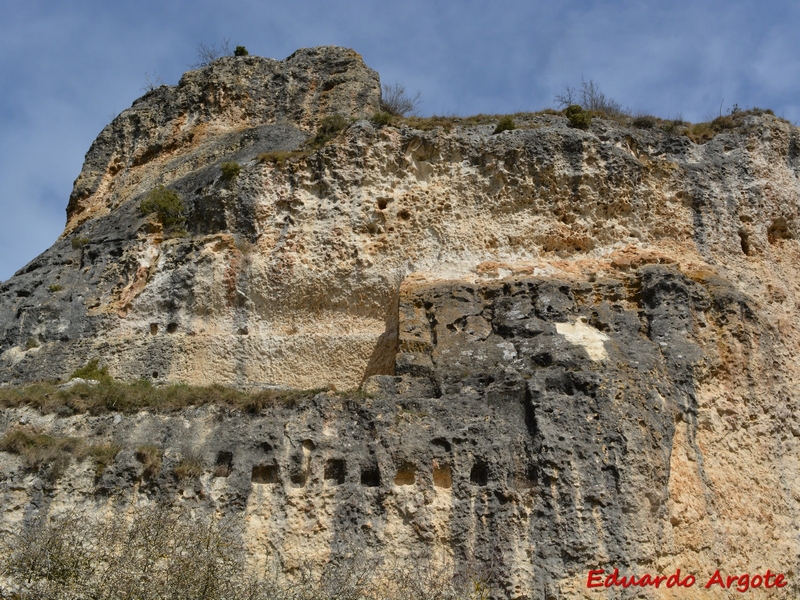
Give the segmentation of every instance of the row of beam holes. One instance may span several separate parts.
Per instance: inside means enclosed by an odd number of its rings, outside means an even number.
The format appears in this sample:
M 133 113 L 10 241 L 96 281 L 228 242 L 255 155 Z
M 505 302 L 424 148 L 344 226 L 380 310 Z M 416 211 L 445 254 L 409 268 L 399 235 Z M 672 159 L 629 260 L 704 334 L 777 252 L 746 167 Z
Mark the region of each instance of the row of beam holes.
M 253 466 L 252 471 L 251 482 L 259 484 L 275 484 L 280 483 L 279 468 L 278 464 L 261 464 Z M 329 482 L 335 485 L 340 485 L 345 482 L 346 464 L 344 460 L 338 459 L 329 459 L 326 463 L 324 474 L 324 479 Z M 367 485 L 372 485 L 364 480 L 364 474 L 362 471 L 362 484 Z M 379 481 L 374 485 L 379 485 Z
M 150 323 L 150 334 L 154 336 L 158 334 L 159 328 L 158 323 Z M 169 323 L 167 326 L 167 332 L 170 334 L 175 333 L 178 327 L 178 323 Z
M 262 484 L 275 484 L 280 482 L 278 464 L 260 464 L 252 467 L 252 482 Z M 324 471 L 324 480 L 334 485 L 340 485 L 346 482 L 346 464 L 344 460 L 338 459 L 329 459 L 326 463 Z M 443 488 L 452 488 L 452 476 L 450 464 L 434 461 L 433 472 L 433 482 L 436 487 Z M 394 484 L 399 486 L 414 485 L 416 481 L 416 468 L 413 464 L 405 462 L 399 467 L 394 478 Z M 366 487 L 379 487 L 381 483 L 381 474 L 377 465 L 369 465 L 361 469 L 360 484 Z M 482 462 L 478 462 L 473 465 L 470 474 L 470 480 L 473 485 L 480 486 L 486 486 L 488 482 L 488 466 Z
M 261 484 L 276 484 L 280 482 L 279 467 L 275 462 L 271 464 L 259 464 L 252 467 L 251 482 Z M 342 459 L 327 459 L 324 470 L 324 480 L 334 485 L 340 485 L 346 482 L 346 461 Z M 452 474 L 450 464 L 441 460 L 433 459 L 433 485 L 440 488 L 452 488 Z M 416 465 L 405 460 L 399 467 L 394 478 L 394 484 L 399 486 L 414 485 L 416 481 Z M 228 477 L 232 471 L 233 461 L 233 452 L 222 451 L 217 454 L 214 471 L 214 477 Z M 360 475 L 360 483 L 367 487 L 379 487 L 381 483 L 380 469 L 375 463 L 362 467 Z M 470 480 L 473 485 L 486 486 L 488 482 L 488 465 L 482 461 L 478 461 L 471 467 Z M 443 440 L 434 440 L 434 444 L 449 452 L 450 444 Z M 266 452 L 272 452 L 272 446 L 265 441 L 261 448 Z

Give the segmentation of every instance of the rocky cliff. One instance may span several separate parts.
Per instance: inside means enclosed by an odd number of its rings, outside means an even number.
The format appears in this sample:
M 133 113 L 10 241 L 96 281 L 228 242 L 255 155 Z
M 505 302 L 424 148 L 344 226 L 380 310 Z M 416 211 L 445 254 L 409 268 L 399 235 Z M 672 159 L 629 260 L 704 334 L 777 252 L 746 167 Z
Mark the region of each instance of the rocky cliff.
M 685 597 L 672 588 L 587 589 L 591 568 L 624 574 L 695 573 L 697 597 L 726 597 L 727 591 L 701 588 L 717 568 L 729 575 L 783 572 L 791 586 L 767 592 L 776 598 L 797 597 L 800 432 L 798 367 L 800 131 L 768 113 L 739 114 L 735 126 L 699 145 L 672 128 L 634 127 L 630 120 L 595 118 L 588 130 L 574 129 L 561 114 L 518 115 L 518 129 L 493 135 L 494 125 L 455 120 L 446 127 L 415 129 L 406 120 L 380 126 L 369 119 L 380 106 L 380 79 L 349 49 L 301 50 L 282 62 L 252 57 L 227 57 L 143 96 L 106 128 L 93 145 L 70 198 L 65 233 L 51 248 L 0 286 L 0 379 L 10 384 L 64 376 L 96 357 L 119 379 L 262 387 L 364 389 L 360 397 L 321 392 L 292 407 L 268 406 L 255 416 L 211 407 L 161 414 L 56 417 L 21 408 L 5 410 L 5 430 L 19 423 L 60 434 L 116 441 L 124 450 L 99 478 L 90 465 L 74 465 L 52 486 L 11 454 L 2 454 L 3 528 L 14 529 L 36 512 L 107 507 L 109 491 L 183 499 L 199 509 L 243 515 L 249 544 L 278 552 L 288 569 L 306 557 L 324 561 L 344 539 L 395 557 L 436 553 L 458 566 L 493 563 L 493 595 L 511 598 Z M 156 442 L 175 464 L 184 455 L 201 456 L 204 472 L 186 486 L 168 470 L 144 480 L 134 448 Z M 186 209 L 185 232 L 170 231 L 138 207 L 158 184 L 178 192 Z M 342 130 L 319 142 L 325 118 L 339 115 L 349 120 Z M 222 173 L 221 165 L 235 160 L 242 168 L 233 178 Z

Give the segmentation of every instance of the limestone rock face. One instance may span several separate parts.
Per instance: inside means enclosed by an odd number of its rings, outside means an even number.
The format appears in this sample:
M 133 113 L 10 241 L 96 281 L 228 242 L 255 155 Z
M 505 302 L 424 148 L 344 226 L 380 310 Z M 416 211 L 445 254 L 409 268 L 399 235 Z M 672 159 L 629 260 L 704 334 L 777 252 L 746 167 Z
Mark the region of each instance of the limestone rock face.
M 95 357 L 118 379 L 350 389 L 362 386 L 368 396 L 358 401 L 323 392 L 301 406 L 265 408 L 257 417 L 205 409 L 173 415 L 43 417 L 30 411 L 6 410 L 3 429 L 24 419 L 44 430 L 113 439 L 127 450 L 97 482 L 78 466 L 47 490 L 12 455 L 0 454 L 0 491 L 8 501 L 0 526 L 13 530 L 34 510 L 108 507 L 108 491 L 192 499 L 199 510 L 232 512 L 247 519 L 252 546 L 277 548 L 288 566 L 308 555 L 324 560 L 343 538 L 392 556 L 437 552 L 465 569 L 471 559 L 496 565 L 493 598 L 593 598 L 585 579 L 594 567 L 628 574 L 690 572 L 705 581 L 718 567 L 730 573 L 786 572 L 793 585 L 771 597 L 797 598 L 800 430 L 798 413 L 800 138 L 797 128 L 768 114 L 746 116 L 738 126 L 701 145 L 659 128 L 641 129 L 596 117 L 588 131 L 572 129 L 561 115 L 539 114 L 516 119 L 520 128 L 492 136 L 493 126 L 461 124 L 427 131 L 370 122 L 381 97 L 378 77 L 349 49 L 321 48 L 299 51 L 284 61 L 232 56 L 185 75 L 178 86 L 151 91 L 106 127 L 90 150 L 69 202 L 67 228 L 55 245 L 0 286 L 0 382 L 64 377 Z M 175 235 L 138 207 L 157 184 L 178 192 L 186 209 L 185 234 Z M 144 486 L 132 458 L 135 446 L 153 438 L 167 450 L 164 474 Z M 207 470 L 188 490 L 177 488 L 168 461 L 189 451 L 203 457 Z M 348 126 L 325 145 L 308 145 L 326 116 L 346 117 Z M 229 477 L 213 476 L 220 456 L 231 463 Z M 223 177 L 221 163 L 239 162 L 238 176 Z M 651 589 L 637 597 L 671 597 Z
M 67 232 L 55 245 L 2 285 L 0 377 L 6 381 L 65 376 L 92 356 L 102 357 L 115 377 L 244 385 L 255 383 L 354 388 L 373 373 L 391 373 L 396 299 L 401 281 L 414 271 L 452 278 L 468 276 L 488 280 L 521 269 L 541 275 L 581 270 L 588 278 L 608 265 L 669 260 L 685 270 L 708 270 L 757 298 L 784 299 L 763 307 L 784 317 L 794 309 L 794 266 L 797 260 L 798 133 L 794 127 L 769 115 L 749 117 L 744 126 L 700 146 L 657 129 L 634 130 L 598 121 L 589 132 L 569 128 L 563 116 L 531 116 L 526 128 L 490 136 L 491 127 L 428 131 L 376 126 L 357 120 L 338 138 L 309 156 L 281 162 L 255 160 L 261 152 L 298 148 L 307 135 L 290 121 L 208 134 L 206 144 L 177 153 L 164 151 L 140 166 L 110 167 L 104 176 L 117 187 L 109 193 L 97 191 L 72 212 Z M 167 236 L 153 217 L 143 217 L 137 209 L 144 195 L 161 182 L 180 193 L 187 210 L 186 237 Z M 243 167 L 232 181 L 221 176 L 220 163 L 233 160 Z M 176 93 L 165 89 L 142 102 Z M 76 226 L 96 206 L 98 215 Z M 93 150 L 83 173 L 92 170 Z M 148 136 L 163 135 L 157 127 Z
M 75 182 L 67 209 L 66 234 L 86 220 L 113 210 L 144 185 L 170 183 L 188 172 L 214 163 L 218 157 L 239 158 L 246 147 L 250 159 L 256 151 L 292 149 L 297 146 L 297 129 L 308 131 L 326 116 L 339 115 L 350 117 L 371 115 L 379 108 L 380 88 L 378 74 L 367 67 L 355 51 L 334 47 L 300 49 L 283 61 L 251 56 L 222 58 L 205 67 L 186 73 L 175 87 L 163 85 L 143 96 L 102 131 L 89 150 L 81 173 Z M 278 124 L 284 127 L 263 127 Z
M 122 448 L 115 461 L 97 478 L 91 461 L 75 464 L 54 483 L 47 469 L 32 474 L 15 455 L 0 454 L 1 531 L 14 531 L 42 512 L 78 511 L 96 515 L 125 509 L 130 504 L 177 500 L 200 512 L 231 515 L 242 523 L 253 563 L 262 566 L 277 555 L 286 572 L 338 558 L 347 547 L 382 556 L 391 563 L 424 558 L 459 574 L 481 565 L 489 575 L 492 598 L 594 598 L 585 583 L 590 569 L 618 570 L 624 575 L 692 573 L 702 586 L 719 567 L 729 574 L 764 572 L 796 573 L 798 419 L 791 398 L 797 392 L 779 330 L 758 317 L 758 302 L 720 278 L 703 273 L 684 274 L 673 264 L 646 264 L 635 269 L 613 270 L 599 278 L 514 276 L 491 282 L 407 280 L 400 290 L 396 374 L 369 377 L 360 399 L 323 392 L 296 405 L 272 405 L 253 415 L 211 406 L 164 414 L 51 417 L 26 409 L 6 409 L 4 430 L 22 424 L 57 436 L 82 437 L 94 444 L 112 442 Z M 135 449 L 156 442 L 165 454 L 160 471 L 147 475 Z M 201 476 L 178 480 L 176 468 L 186 456 L 201 461 Z M 795 598 L 796 581 L 791 589 L 777 590 L 770 597 Z M 658 591 L 647 587 L 637 597 L 660 598 Z

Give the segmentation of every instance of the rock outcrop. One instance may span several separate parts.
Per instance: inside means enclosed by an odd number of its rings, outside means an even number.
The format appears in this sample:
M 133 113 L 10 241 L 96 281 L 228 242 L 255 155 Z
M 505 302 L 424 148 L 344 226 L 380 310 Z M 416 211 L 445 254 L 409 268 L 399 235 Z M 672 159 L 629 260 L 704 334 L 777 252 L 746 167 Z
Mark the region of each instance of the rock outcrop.
M 496 598 L 673 597 L 664 589 L 600 592 L 585 587 L 590 568 L 630 574 L 688 572 L 704 582 L 719 568 L 727 574 L 782 572 L 792 584 L 769 597 L 797 597 L 800 371 L 798 367 L 800 136 L 797 128 L 768 114 L 752 114 L 703 145 L 671 132 L 596 118 L 587 132 L 571 128 L 563 115 L 539 114 L 516 119 L 521 128 L 494 135 L 489 124 L 422 131 L 408 126 L 378 126 L 368 119 L 380 106 L 379 78 L 351 50 L 324 48 L 299 51 L 282 62 L 250 57 L 228 57 L 144 96 L 105 129 L 91 149 L 69 202 L 67 228 L 56 244 L 0 287 L 0 380 L 13 383 L 63 377 L 96 356 L 119 379 L 363 390 L 360 401 L 323 391 L 296 407 L 265 407 L 257 417 L 208 407 L 171 415 L 42 417 L 29 409 L 7 409 L 4 428 L 23 420 L 47 431 L 116 440 L 124 451 L 98 480 L 79 464 L 47 490 L 11 455 L 2 454 L 3 528 L 16 528 L 29 512 L 107 506 L 109 490 L 151 498 L 180 496 L 200 509 L 245 515 L 251 545 L 274 548 L 289 567 L 305 557 L 324 560 L 343 539 L 389 555 L 438 554 L 460 565 L 492 562 Z M 178 192 L 186 207 L 186 235 L 175 236 L 137 209 L 148 192 L 160 183 Z M 145 482 L 133 456 L 136 445 L 155 439 L 168 451 L 163 474 Z M 177 483 L 168 466 L 186 452 L 201 457 L 207 471 L 189 485 Z M 307 144 L 325 118 L 336 114 L 352 121 L 333 141 L 312 151 Z M 220 164 L 240 162 L 238 176 L 223 177 Z

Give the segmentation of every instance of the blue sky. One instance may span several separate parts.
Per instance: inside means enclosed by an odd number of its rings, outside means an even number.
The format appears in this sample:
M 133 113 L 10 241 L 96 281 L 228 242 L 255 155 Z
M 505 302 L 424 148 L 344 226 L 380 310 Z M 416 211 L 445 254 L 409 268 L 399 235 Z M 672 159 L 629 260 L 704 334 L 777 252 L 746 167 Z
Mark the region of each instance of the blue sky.
M 579 85 L 582 77 L 596 81 L 604 93 L 632 110 L 695 121 L 705 120 L 733 106 L 769 108 L 793 122 L 800 122 L 800 5 L 797 1 L 569 0 L 406 0 L 393 3 L 373 1 L 261 0 L 139 0 L 135 2 L 99 0 L 4 0 L 0 32 L 0 280 L 4 280 L 53 243 L 64 227 L 67 199 L 91 142 L 105 125 L 142 93 L 148 77 L 173 85 L 196 59 L 198 43 L 244 44 L 252 54 L 283 59 L 299 47 L 333 44 L 355 48 L 387 83 L 403 82 L 409 90 L 421 92 L 421 113 L 462 115 L 537 110 L 553 105 L 553 96 L 567 84 Z

